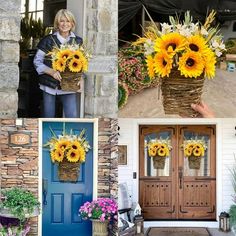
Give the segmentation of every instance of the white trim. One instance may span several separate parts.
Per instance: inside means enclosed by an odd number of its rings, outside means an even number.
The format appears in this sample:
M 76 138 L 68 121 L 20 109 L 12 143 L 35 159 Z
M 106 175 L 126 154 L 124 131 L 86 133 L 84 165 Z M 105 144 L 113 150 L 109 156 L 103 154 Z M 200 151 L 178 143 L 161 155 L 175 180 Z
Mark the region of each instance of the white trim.
M 38 119 L 38 133 L 39 131 L 38 140 L 38 144 L 39 152 L 38 150 L 39 155 L 38 162 L 38 174 L 39 172 L 38 181 L 38 198 L 42 207 L 42 196 L 41 192 L 42 186 L 42 146 L 43 148 L 42 139 L 42 126 L 43 122 L 67 122 L 88 123 L 93 123 L 93 153 L 93 199 L 97 199 L 98 184 L 97 186 L 98 180 L 98 120 L 97 118 L 93 119 L 88 119 L 68 118 L 56 118 L 58 119 L 52 118 L 42 118 Z M 42 236 L 42 214 L 40 214 L 38 218 L 38 236 Z
M 221 144 L 222 136 L 222 124 L 223 120 L 219 118 L 212 119 L 198 118 L 195 119 L 191 118 L 168 118 L 162 119 L 164 118 L 152 119 L 154 118 L 148 119 L 126 119 L 133 123 L 134 131 L 133 137 L 134 139 L 134 146 L 139 147 L 139 125 L 208 125 L 206 124 L 216 125 L 216 221 L 145 221 L 144 223 L 145 227 L 158 226 L 163 226 L 170 227 L 177 226 L 182 227 L 180 226 L 199 227 L 218 227 L 218 217 L 223 208 L 223 200 L 222 184 L 223 186 L 222 179 L 222 147 L 222 142 Z M 134 195 L 133 198 L 134 201 L 138 202 L 139 196 L 139 161 L 133 162 L 133 171 L 137 173 L 137 179 L 133 179 L 133 185 L 135 190 L 133 192 Z M 139 152 L 137 148 L 135 153 L 133 153 L 136 160 L 139 160 Z M 125 118 L 119 118 L 119 120 L 125 121 Z

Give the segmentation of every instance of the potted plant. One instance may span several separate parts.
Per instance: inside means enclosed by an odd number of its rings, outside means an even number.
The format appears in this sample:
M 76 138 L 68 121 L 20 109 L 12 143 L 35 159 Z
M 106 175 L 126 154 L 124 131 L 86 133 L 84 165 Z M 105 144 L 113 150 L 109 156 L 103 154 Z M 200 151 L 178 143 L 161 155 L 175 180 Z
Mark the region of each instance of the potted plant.
M 170 140 L 169 138 L 165 139 L 159 138 L 160 139 L 155 138 L 157 139 L 152 139 L 148 142 L 147 147 L 148 145 L 148 155 L 149 157 L 153 157 L 153 165 L 155 169 L 164 169 L 166 157 L 170 156 L 170 150 L 172 149 L 171 145 Z
M 23 226 L 21 225 L 11 225 L 5 226 L 0 223 L 0 236 L 25 236 L 29 233 L 30 229 L 30 226 L 28 225 Z
M 80 207 L 79 212 L 79 213 L 84 220 L 90 219 L 92 221 L 93 227 L 92 225 L 93 231 L 93 236 L 107 236 L 108 234 L 108 224 L 113 218 L 117 220 L 117 213 L 118 207 L 116 201 L 112 199 L 108 198 L 98 198 L 98 199 L 91 202 L 87 202 L 82 206 Z
M 205 142 L 204 138 L 200 139 L 199 140 L 196 136 L 194 139 L 184 140 L 184 142 L 182 145 L 182 146 L 184 150 L 184 155 L 187 159 L 188 157 L 189 167 L 191 169 L 200 169 L 201 159 L 205 155 L 205 151 L 207 148 L 206 142 Z
M 15 187 L 10 189 L 2 190 L 1 193 L 4 197 L 4 199 L 0 201 L 0 216 L 19 219 L 22 224 L 26 219 L 27 218 L 39 215 L 40 209 L 40 204 L 37 198 L 30 192 L 21 188 Z

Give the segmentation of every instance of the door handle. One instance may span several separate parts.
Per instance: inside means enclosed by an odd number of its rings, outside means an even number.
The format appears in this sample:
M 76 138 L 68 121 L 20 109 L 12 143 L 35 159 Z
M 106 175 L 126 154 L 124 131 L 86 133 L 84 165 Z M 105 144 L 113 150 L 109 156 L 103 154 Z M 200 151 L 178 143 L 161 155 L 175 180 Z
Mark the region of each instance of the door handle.
M 166 212 L 168 213 L 174 213 L 175 211 L 175 205 L 173 205 L 173 209 L 169 211 Z
M 213 207 L 211 211 L 207 212 L 208 213 L 214 213 L 215 211 L 215 205 L 213 205 Z
M 188 211 L 186 211 L 182 210 L 181 204 L 180 206 L 180 212 L 183 213 L 188 213 Z
M 48 180 L 47 179 L 43 179 L 43 205 L 47 205 L 47 200 L 48 186 Z
M 181 167 L 179 167 L 179 188 L 182 189 L 183 173 L 183 168 Z

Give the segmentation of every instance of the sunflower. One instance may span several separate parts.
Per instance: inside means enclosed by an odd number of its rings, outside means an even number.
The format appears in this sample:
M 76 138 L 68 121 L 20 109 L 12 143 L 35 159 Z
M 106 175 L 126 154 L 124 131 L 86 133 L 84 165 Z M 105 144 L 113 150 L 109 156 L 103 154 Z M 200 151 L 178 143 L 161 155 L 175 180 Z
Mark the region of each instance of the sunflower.
M 161 148 L 159 148 L 157 152 L 158 155 L 162 157 L 166 156 L 166 152 L 165 149 Z
M 79 150 L 80 157 L 79 161 L 81 162 L 85 162 L 85 154 L 86 154 L 84 149 L 82 146 Z
M 200 149 L 199 148 L 195 148 L 193 151 L 193 155 L 197 157 L 200 157 L 201 153 Z
M 79 60 L 74 58 L 72 59 L 71 59 L 68 65 L 70 71 L 73 72 L 80 72 L 82 68 L 83 65 L 82 64 L 81 60 Z
M 188 48 L 192 51 L 200 53 L 202 55 L 207 53 L 207 51 L 208 47 L 207 47 L 205 39 L 202 36 L 198 35 L 194 35 L 187 38 L 188 45 Z
M 160 148 L 160 144 L 158 143 L 153 143 L 151 147 L 153 147 L 151 148 L 158 150 L 156 149 Z
M 67 61 L 73 54 L 71 50 L 67 49 L 63 50 L 60 50 L 56 55 L 57 60 L 58 59 L 62 59 L 63 61 Z
M 205 63 L 205 67 L 204 71 L 205 77 L 207 77 L 209 79 L 213 78 L 215 75 L 215 70 L 216 58 L 214 53 L 209 49 L 208 48 L 208 52 L 203 56 Z
M 87 71 L 88 69 L 88 60 L 84 57 L 81 58 L 82 67 L 83 71 Z
M 165 148 L 166 156 L 168 156 L 170 155 L 169 149 L 167 147 Z
M 194 149 L 194 144 L 190 143 L 186 145 L 186 148 L 190 150 L 192 153 L 193 147 Z
M 58 59 L 58 60 L 53 61 L 52 65 L 53 69 L 58 71 L 61 72 L 65 71 L 66 66 L 66 62 L 62 59 Z
M 178 33 L 174 32 L 175 33 L 171 33 L 163 35 L 160 39 L 159 37 L 155 42 L 154 49 L 156 52 L 163 52 L 165 51 L 172 56 L 173 56 L 178 52 L 182 50 L 184 50 L 185 45 L 186 45 L 186 38 Z
M 63 151 L 68 149 L 70 147 L 71 143 L 70 141 L 63 139 L 59 140 L 55 143 L 55 149 L 58 150 L 63 150 Z
M 83 53 L 79 50 L 76 50 L 73 55 L 73 58 L 78 59 L 84 58 L 84 57 Z
M 50 152 L 52 162 L 58 161 L 56 162 L 62 162 L 62 161 L 64 157 L 64 150 L 60 149 L 56 149 Z
M 204 156 L 205 155 L 205 151 L 203 147 L 200 148 L 201 156 Z
M 195 78 L 201 75 L 203 71 L 204 67 L 204 63 L 205 64 L 200 54 L 192 51 L 189 51 L 182 55 L 179 60 L 179 66 L 178 70 L 180 70 L 182 76 L 183 75 L 186 77 L 195 77 Z
M 188 148 L 185 148 L 184 151 L 184 155 L 187 156 L 191 156 L 192 154 L 192 150 Z
M 155 149 L 149 148 L 148 152 L 149 156 L 153 156 L 151 157 L 156 156 L 157 150 Z
M 71 146 L 70 147 L 74 150 L 79 150 L 80 147 L 81 149 L 81 143 L 79 141 L 75 140 L 76 141 L 71 142 Z
M 155 76 L 154 67 L 154 60 L 152 56 L 150 55 L 148 55 L 146 59 L 146 61 L 148 72 L 149 77 L 152 78 Z
M 169 76 L 170 72 L 172 68 L 172 65 L 173 61 L 171 57 L 164 51 L 163 52 L 157 53 L 154 58 L 154 71 L 160 75 L 162 77 Z
M 71 148 L 66 154 L 66 157 L 69 162 L 78 162 L 80 159 L 80 154 L 79 150 L 76 150 Z

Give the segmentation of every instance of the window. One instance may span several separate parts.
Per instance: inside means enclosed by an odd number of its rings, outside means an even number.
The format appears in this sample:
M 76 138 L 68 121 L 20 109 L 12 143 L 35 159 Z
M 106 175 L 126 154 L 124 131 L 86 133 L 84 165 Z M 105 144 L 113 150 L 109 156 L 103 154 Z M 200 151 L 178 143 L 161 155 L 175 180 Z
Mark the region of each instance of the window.
M 37 19 L 41 18 L 41 20 L 43 20 L 43 16 L 44 0 L 21 0 L 21 13 L 22 17 L 26 17 L 24 16 L 29 15 L 29 17 L 32 13 L 33 19 L 37 20 Z

